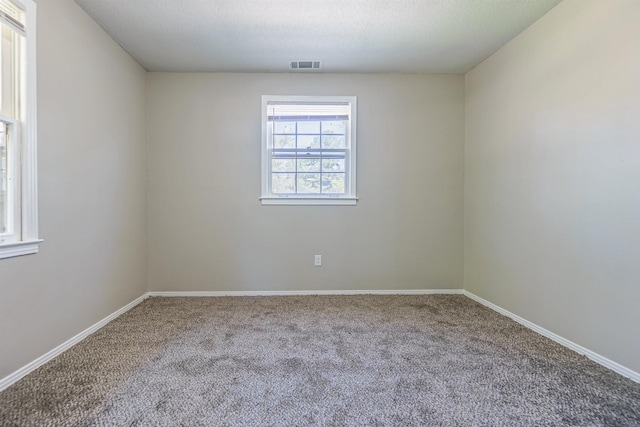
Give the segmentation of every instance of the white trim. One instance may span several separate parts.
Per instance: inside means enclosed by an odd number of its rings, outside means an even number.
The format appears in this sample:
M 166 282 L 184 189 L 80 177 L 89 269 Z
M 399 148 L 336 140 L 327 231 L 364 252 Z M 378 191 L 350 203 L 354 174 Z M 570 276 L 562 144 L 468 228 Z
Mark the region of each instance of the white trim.
M 0 123 L 4 123 L 5 131 L 5 145 L 8 149 L 7 158 L 7 176 L 8 190 L 5 208 L 8 215 L 8 220 L 6 224 L 9 228 L 2 234 L 0 234 L 0 258 L 10 257 L 11 251 L 2 251 L 2 247 L 13 243 L 20 242 L 21 238 L 20 230 L 21 206 L 21 195 L 20 156 L 17 152 L 21 146 L 19 129 L 20 125 L 14 118 L 0 114 Z
M 115 312 L 96 323 L 33 361 L 9 375 L 0 380 L 0 391 L 4 390 L 42 365 L 48 362 L 59 355 L 102 327 L 148 298 L 148 292 L 141 296 Z
M 187 291 L 183 292 L 169 291 L 152 291 L 147 294 L 151 297 L 211 297 L 234 296 L 297 296 L 320 295 L 420 295 L 443 294 L 463 294 L 463 289 L 410 289 L 408 290 L 302 290 L 280 291 Z
M 18 114 L 21 118 L 18 131 L 19 135 L 19 162 L 15 163 L 19 165 L 19 190 L 15 196 L 14 202 L 20 209 L 20 218 L 14 217 L 13 225 L 18 241 L 0 245 L 0 259 L 37 253 L 39 243 L 43 241 L 38 236 L 37 140 L 37 103 L 36 34 L 36 3 L 32 0 L 12 0 L 19 6 L 24 9 L 26 20 L 26 65 L 24 87 L 25 91 L 24 110 Z M 14 243 L 18 243 L 17 247 Z
M 27 47 L 26 124 L 24 131 L 22 151 L 22 174 L 21 178 L 22 192 L 22 239 L 26 241 L 38 241 L 38 140 L 37 136 L 38 126 L 37 86 L 38 78 L 36 63 L 37 56 L 36 51 L 36 5 L 32 0 L 23 1 L 25 8 L 27 23 Z
M 356 205 L 359 198 L 333 197 L 316 198 L 304 197 L 297 197 L 293 196 L 291 197 L 261 197 L 260 199 L 263 205 L 330 205 L 334 206 L 337 205 Z
M 357 164 L 357 96 L 314 96 L 262 95 L 261 102 L 262 109 L 261 118 L 261 201 L 262 205 L 357 205 L 356 168 Z M 342 103 L 348 104 L 350 109 L 349 119 L 345 131 L 347 146 L 345 150 L 347 157 L 345 167 L 346 177 L 344 195 L 332 195 L 314 194 L 310 195 L 298 194 L 277 195 L 271 192 L 271 150 L 269 142 L 268 107 L 269 103 L 299 103 L 303 104 Z
M 147 292 L 130 303 L 81 332 L 18 370 L 0 380 L 0 391 L 4 390 L 36 369 L 56 357 L 105 325 L 150 297 L 209 297 L 232 296 L 281 296 L 304 295 L 353 295 L 368 294 L 393 295 L 451 294 L 463 294 L 463 289 L 443 289 L 439 290 L 423 289 L 416 290 L 350 290 L 344 291 L 340 290 L 304 291 L 202 291 L 180 292 Z
M 26 125 L 23 130 L 21 168 L 21 198 L 22 220 L 21 229 L 23 241 L 39 241 L 38 228 L 37 143 L 37 89 L 36 42 L 37 38 L 36 29 L 37 25 L 36 20 L 36 4 L 31 0 L 21 0 L 24 6 L 27 24 L 26 33 L 26 60 L 27 64 L 26 77 Z
M 636 382 L 640 383 L 640 373 L 634 371 L 603 356 L 562 337 L 525 319 L 510 312 L 488 301 L 483 299 L 472 293 L 464 290 L 463 294 L 473 300 L 503 315 L 508 317 L 526 327 L 578 353 L 615 372 Z
M 163 291 L 154 291 L 146 293 L 130 303 L 35 360 L 0 380 L 0 391 L 7 388 L 42 365 L 54 358 L 149 297 L 211 297 L 234 296 L 294 296 L 317 295 L 421 295 L 444 294 L 461 294 L 501 314 L 506 316 L 528 328 L 586 357 L 615 372 L 636 382 L 640 383 L 640 374 L 628 368 L 568 340 L 516 315 L 465 290 L 459 289 L 411 289 L 407 290 L 337 290 L 263 291 L 189 291 L 185 292 Z
M 294 296 L 317 295 L 421 295 L 444 294 L 461 294 L 501 314 L 506 316 L 528 328 L 586 357 L 615 372 L 636 382 L 640 383 L 640 374 L 630 369 L 566 339 L 477 296 L 470 292 L 460 289 L 410 289 L 408 290 L 359 290 L 263 291 L 190 291 L 184 292 L 164 291 L 148 292 L 50 351 L 42 356 L 0 380 L 0 391 L 7 388 L 42 365 L 54 358 L 149 297 L 211 297 L 234 296 Z
M 38 253 L 39 245 L 43 240 L 36 240 L 32 241 L 15 242 L 0 245 L 0 259 Z

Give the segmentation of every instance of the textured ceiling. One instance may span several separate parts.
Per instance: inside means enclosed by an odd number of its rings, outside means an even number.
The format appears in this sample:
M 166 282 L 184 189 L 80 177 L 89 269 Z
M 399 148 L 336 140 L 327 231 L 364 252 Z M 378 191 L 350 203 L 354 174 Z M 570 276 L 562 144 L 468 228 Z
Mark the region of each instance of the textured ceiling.
M 322 60 L 324 72 L 401 72 L 464 73 L 479 63 L 554 7 L 561 0 L 75 0 L 78 4 L 148 71 L 205 72 L 287 72 L 289 60 Z

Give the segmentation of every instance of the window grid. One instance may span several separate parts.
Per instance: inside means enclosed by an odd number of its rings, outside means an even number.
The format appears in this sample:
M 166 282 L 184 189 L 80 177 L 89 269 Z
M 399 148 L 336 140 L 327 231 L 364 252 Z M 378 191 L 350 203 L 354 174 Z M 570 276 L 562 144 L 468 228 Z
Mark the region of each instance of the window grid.
M 20 180 L 19 173 L 20 169 L 18 152 L 22 144 L 15 138 L 16 132 L 20 127 L 23 116 L 21 106 L 25 92 L 22 87 L 24 76 L 21 70 L 22 66 L 21 61 L 24 34 L 18 32 L 4 20 L 0 18 L 0 129 L 1 133 L 0 152 L 0 244 L 13 243 L 21 240 L 20 207 Z M 5 0 L 4 5 L 8 4 Z
M 346 123 L 344 124 L 345 132 L 341 133 L 324 133 L 325 121 L 319 119 L 319 133 L 299 132 L 299 126 L 300 120 L 292 120 L 294 117 L 288 117 L 280 122 L 291 122 L 295 123 L 294 133 L 275 133 L 275 124 L 278 120 L 271 121 L 272 130 L 271 135 L 271 147 L 275 147 L 275 141 L 278 136 L 283 137 L 289 137 L 293 136 L 295 140 L 295 148 L 272 148 L 271 153 L 271 190 L 273 194 L 311 195 L 316 194 L 334 196 L 342 195 L 346 194 L 347 188 L 346 175 L 347 153 L 347 147 Z M 318 192 L 300 192 L 299 187 L 299 176 L 306 173 L 319 175 L 319 184 Z M 273 175 L 284 175 L 293 173 L 294 177 L 293 181 L 294 187 L 293 192 L 278 192 L 274 190 Z M 343 189 L 341 192 L 325 192 L 323 183 L 326 175 L 342 175 Z M 293 153 L 293 161 L 294 167 L 293 171 L 273 171 L 273 159 L 283 159 L 288 153 Z M 323 136 L 328 136 L 343 137 L 345 148 L 323 148 Z M 298 160 L 318 159 L 319 162 L 318 171 L 300 171 L 298 165 Z M 325 158 L 326 160 L 334 159 L 343 160 L 344 164 L 343 170 L 339 171 L 325 172 L 324 163 Z M 313 148 L 309 146 L 305 148 L 301 148 L 299 144 L 299 136 L 309 136 L 318 137 L 318 148 Z M 331 120 L 335 122 L 344 120 Z M 339 155 L 332 155 L 329 153 L 335 153 Z M 309 153 L 314 153 L 311 158 Z M 299 156 L 304 153 L 307 156 Z
M 2 174 L 6 181 L 2 184 L 4 191 L 0 222 L 4 223 L 3 231 L 0 235 L 0 259 L 37 253 L 41 240 L 38 236 L 37 191 L 37 127 L 36 120 L 37 112 L 36 79 L 36 3 L 32 0 L 0 0 L 0 69 L 0 121 L 4 122 L 5 139 L 4 144 L 4 162 Z
M 260 199 L 263 205 L 353 205 L 357 204 L 356 187 L 356 136 L 357 98 L 353 96 L 296 96 L 262 95 L 262 195 Z

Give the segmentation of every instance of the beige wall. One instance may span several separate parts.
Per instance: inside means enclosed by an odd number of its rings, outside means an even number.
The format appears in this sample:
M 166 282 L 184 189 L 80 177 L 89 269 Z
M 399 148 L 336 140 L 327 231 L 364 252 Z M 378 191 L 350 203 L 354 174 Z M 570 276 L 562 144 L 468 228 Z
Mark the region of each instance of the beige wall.
M 0 379 L 23 366 L 135 299 L 146 291 L 145 72 L 73 2 L 68 0 L 39 0 L 38 5 L 38 107 L 40 235 L 45 239 L 40 254 L 0 260 Z
M 462 262 L 464 103 L 464 76 L 439 75 L 231 74 L 148 74 L 149 191 L 149 281 L 151 291 L 194 291 L 404 289 L 458 289 L 462 287 Z M 358 206 L 319 207 L 303 206 L 260 206 L 260 106 L 262 94 L 331 95 L 356 95 L 358 99 Z M 323 267 L 313 267 L 314 253 L 323 255 Z
M 640 373 L 640 342 L 637 331 L 640 318 L 640 108 L 640 1 L 566 0 L 466 76 L 465 258 L 465 289 Z

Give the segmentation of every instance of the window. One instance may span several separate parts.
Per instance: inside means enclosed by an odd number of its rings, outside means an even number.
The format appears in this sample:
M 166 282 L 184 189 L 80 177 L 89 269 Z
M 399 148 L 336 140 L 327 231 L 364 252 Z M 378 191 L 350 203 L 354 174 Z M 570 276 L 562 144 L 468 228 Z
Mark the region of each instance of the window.
M 316 96 L 312 97 L 294 96 L 266 96 L 262 96 L 262 127 L 263 131 L 262 152 L 262 204 L 287 204 L 291 205 L 314 204 L 335 205 L 356 203 L 356 97 L 346 96 L 333 97 Z
M 31 0 L 0 0 L 0 258 L 36 253 L 38 249 L 37 212 L 36 141 L 36 120 L 35 16 L 35 3 Z

